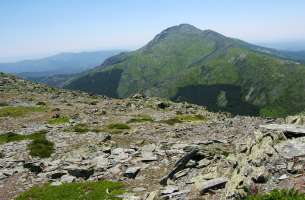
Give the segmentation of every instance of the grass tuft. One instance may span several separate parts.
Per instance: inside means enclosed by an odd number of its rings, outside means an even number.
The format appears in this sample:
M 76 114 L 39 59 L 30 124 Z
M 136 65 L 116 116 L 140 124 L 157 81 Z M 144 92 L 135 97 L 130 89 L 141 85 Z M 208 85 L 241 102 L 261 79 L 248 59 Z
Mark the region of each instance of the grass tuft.
M 130 129 L 130 128 L 127 124 L 121 123 L 112 123 L 114 124 L 110 124 L 106 127 L 109 129 L 116 129 L 121 130 Z
M 48 121 L 48 124 L 54 125 L 58 125 L 68 123 L 70 119 L 70 118 L 66 116 L 61 116 L 63 117 L 53 118 Z
M 121 133 L 125 130 L 127 130 L 131 129 L 130 126 L 126 125 L 128 124 L 120 123 L 111 123 L 113 124 L 109 124 L 106 128 L 105 131 L 108 131 L 112 133 L 113 134 L 117 134 Z
M 268 193 L 257 194 L 255 195 L 251 195 L 245 198 L 245 200 L 304 200 L 305 198 L 305 194 L 293 189 L 289 189 L 291 190 L 274 190 Z
M 86 124 L 83 123 L 75 125 L 72 129 L 74 132 L 81 133 L 85 133 L 90 131 L 89 126 Z
M 42 112 L 46 111 L 46 108 L 44 107 L 39 106 L 37 107 L 18 106 L 17 106 L 8 106 L 0 109 L 0 117 L 21 117 L 29 113 L 36 112 Z
M 0 135 L 0 144 L 12 142 L 17 141 L 25 140 L 28 137 L 24 135 L 20 135 L 12 132 L 10 132 Z
M 207 120 L 207 118 L 203 116 L 198 114 L 199 115 L 178 115 L 175 117 L 170 119 L 164 120 L 161 122 L 171 125 L 175 125 L 177 123 L 190 122 L 199 121 L 203 121 Z
M 127 123 L 137 123 L 148 122 L 152 122 L 154 121 L 153 118 L 148 115 L 138 115 L 138 116 L 127 121 Z
M 86 200 L 101 199 L 114 200 L 118 200 L 121 198 L 115 197 L 124 193 L 123 185 L 122 183 L 107 181 L 99 181 L 97 182 L 91 182 L 73 183 L 69 183 L 63 184 L 59 186 L 52 186 L 48 184 L 41 186 L 35 186 L 28 191 L 23 193 L 16 198 L 16 200 L 27 200 L 31 199 L 50 200 Z

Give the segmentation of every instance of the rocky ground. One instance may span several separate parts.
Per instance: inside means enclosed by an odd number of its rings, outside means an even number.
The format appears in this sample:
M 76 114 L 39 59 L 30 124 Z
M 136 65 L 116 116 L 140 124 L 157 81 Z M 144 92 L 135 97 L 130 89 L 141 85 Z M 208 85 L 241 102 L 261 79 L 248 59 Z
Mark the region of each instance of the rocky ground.
M 249 193 L 263 192 L 278 188 L 288 188 L 293 187 L 303 189 L 304 181 L 305 137 L 302 126 L 298 127 L 295 123 L 303 124 L 300 118 L 289 118 L 290 126 L 280 126 L 271 124 L 286 124 L 284 120 L 275 120 L 241 116 L 231 117 L 225 114 L 210 113 L 202 107 L 185 103 L 175 103 L 157 98 L 150 98 L 139 95 L 126 99 L 113 99 L 76 92 L 66 91 L 35 84 L 8 75 L 0 74 L 0 103 L 4 104 L 0 108 L 10 106 L 32 106 L 43 105 L 46 109 L 42 112 L 30 112 L 18 117 L 0 117 L 0 134 L 12 132 L 22 135 L 27 135 L 46 129 L 46 138 L 54 144 L 54 151 L 49 158 L 42 158 L 31 156 L 27 147 L 31 140 L 23 140 L 0 144 L 0 200 L 12 199 L 22 192 L 36 185 L 49 182 L 54 185 L 80 181 L 111 180 L 123 182 L 126 186 L 127 192 L 121 198 L 130 199 L 238 199 Z M 49 120 L 64 117 L 69 119 L 66 123 L 52 124 Z M 124 129 L 112 129 L 111 125 L 119 123 L 130 127 Z M 86 127 L 82 132 L 72 128 L 80 124 Z M 144 115 L 147 120 L 140 120 Z

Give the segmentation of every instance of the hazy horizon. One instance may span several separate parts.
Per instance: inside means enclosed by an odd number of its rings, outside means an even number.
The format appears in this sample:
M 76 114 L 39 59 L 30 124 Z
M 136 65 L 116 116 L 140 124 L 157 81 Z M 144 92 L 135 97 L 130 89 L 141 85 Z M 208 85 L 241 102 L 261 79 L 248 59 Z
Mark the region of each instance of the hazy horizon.
M 253 2 L 238 0 L 233 2 L 228 0 L 215 1 L 209 0 L 204 1 L 196 0 L 183 1 L 171 0 L 125 0 L 103 1 L 93 0 L 89 1 L 71 0 L 62 1 L 58 0 L 48 1 L 32 1 L 2 0 L 0 4 L 1 17 L 0 22 L 1 27 L 0 32 L 0 62 L 12 62 L 20 60 L 41 58 L 63 52 L 75 52 L 114 49 L 135 49 L 144 45 L 163 29 L 183 23 L 191 24 L 201 29 L 211 29 L 227 36 L 237 38 L 249 42 L 279 49 L 296 50 L 305 50 L 305 26 L 298 25 L 305 17 L 305 2 L 300 0 L 285 1 L 281 0 L 264 1 L 260 0 Z

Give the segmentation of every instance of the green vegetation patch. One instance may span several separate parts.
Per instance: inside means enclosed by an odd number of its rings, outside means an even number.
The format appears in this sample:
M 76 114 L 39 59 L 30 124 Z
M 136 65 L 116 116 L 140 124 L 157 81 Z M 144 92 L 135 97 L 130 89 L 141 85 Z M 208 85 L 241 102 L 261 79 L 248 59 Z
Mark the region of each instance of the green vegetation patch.
M 50 157 L 54 150 L 54 143 L 49 141 L 45 138 L 40 138 L 42 139 L 36 139 L 31 142 L 28 146 L 28 148 L 30 151 L 30 155 L 36 157 L 45 158 Z
M 121 133 L 125 130 L 128 130 L 132 128 L 126 124 L 122 123 L 114 123 L 107 125 L 107 126 L 105 130 L 106 131 L 108 131 L 112 133 L 112 134 L 116 134 Z
M 152 122 L 154 121 L 153 118 L 148 115 L 139 115 L 134 118 L 131 118 L 131 119 L 126 122 L 128 123 L 137 123 L 148 122 Z
M 130 128 L 127 124 L 121 123 L 112 123 L 114 124 L 110 124 L 106 127 L 109 129 L 117 129 L 121 130 L 130 129 Z
M 0 144 L 7 143 L 11 142 L 24 140 L 27 139 L 28 136 L 22 135 L 17 134 L 12 132 L 10 132 L 0 135 Z
M 64 131 L 67 132 L 72 132 L 81 133 L 79 134 L 90 132 L 94 132 L 98 133 L 103 131 L 103 129 L 96 127 L 90 127 L 88 124 L 84 123 L 80 123 L 65 129 Z
M 245 198 L 245 200 L 304 200 L 305 198 L 305 194 L 297 191 L 297 190 L 292 189 L 290 190 L 274 190 L 269 193 L 265 193 L 261 194 L 251 195 Z
M 39 131 L 29 135 L 22 135 L 11 132 L 10 132 L 0 135 L 0 144 L 12 142 L 17 141 L 28 140 L 32 140 L 44 138 L 47 132 L 46 130 L 42 130 L 40 131 Z
M 42 112 L 46 111 L 46 108 L 41 106 L 34 107 L 20 106 L 8 106 L 0 109 L 0 117 L 21 117 L 29 113 L 36 112 Z
M 46 139 L 45 134 L 48 132 L 45 130 L 41 130 L 36 132 L 29 135 L 22 135 L 11 132 L 4 134 L 0 135 L 0 144 L 2 144 L 17 141 L 28 140 L 32 140 L 32 141 L 28 146 L 29 151 L 31 156 L 35 156 L 43 158 L 49 157 L 53 152 L 54 150 L 54 143 L 51 142 Z
M 204 121 L 208 119 L 202 115 L 196 114 L 198 115 L 177 115 L 176 117 L 161 121 L 164 123 L 166 123 L 170 125 L 175 125 L 177 123 L 189 122 L 200 121 Z
M 71 131 L 79 133 L 85 133 L 90 131 L 90 129 L 88 125 L 84 123 L 79 123 L 81 124 L 78 124 L 72 127 L 70 130 Z
M 64 124 L 69 122 L 70 118 L 66 116 L 61 116 L 63 117 L 53 118 L 48 121 L 48 124 L 55 125 Z
M 124 193 L 123 185 L 122 183 L 106 181 L 101 181 L 97 182 L 93 182 L 71 183 L 63 184 L 59 186 L 43 185 L 45 186 L 35 186 L 28 191 L 23 193 L 15 199 L 18 200 L 58 200 L 58 199 L 63 200 L 91 200 L 98 199 L 117 200 L 122 198 L 115 197 Z

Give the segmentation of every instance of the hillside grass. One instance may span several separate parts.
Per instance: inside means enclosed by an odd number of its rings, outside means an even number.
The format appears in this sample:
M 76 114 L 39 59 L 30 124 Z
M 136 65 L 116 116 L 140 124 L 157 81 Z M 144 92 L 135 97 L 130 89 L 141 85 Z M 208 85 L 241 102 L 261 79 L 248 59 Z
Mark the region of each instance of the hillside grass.
M 178 123 L 191 122 L 201 121 L 205 121 L 208 119 L 204 116 L 199 114 L 195 115 L 178 115 L 173 118 L 167 119 L 168 120 L 163 120 L 162 122 L 170 125 L 174 125 Z
M 16 198 L 16 200 L 93 200 L 97 199 L 110 200 L 118 200 L 122 198 L 115 197 L 124 193 L 123 183 L 104 181 L 99 181 L 97 182 L 91 182 L 73 183 L 69 183 L 63 184 L 59 186 L 52 186 L 48 184 L 41 186 L 35 186 L 28 191 L 23 193 Z
M 20 117 L 24 116 L 29 113 L 38 112 L 42 112 L 46 111 L 46 107 L 40 106 L 35 107 L 19 106 L 5 106 L 7 107 L 0 108 L 0 117 Z
M 61 116 L 63 117 L 53 118 L 49 120 L 48 119 L 48 124 L 53 125 L 57 125 L 64 124 L 69 122 L 70 118 L 66 116 Z
M 154 121 L 152 117 L 148 115 L 139 115 L 135 117 L 130 119 L 130 120 L 127 121 L 127 123 L 139 123 L 148 122 L 152 122 Z

